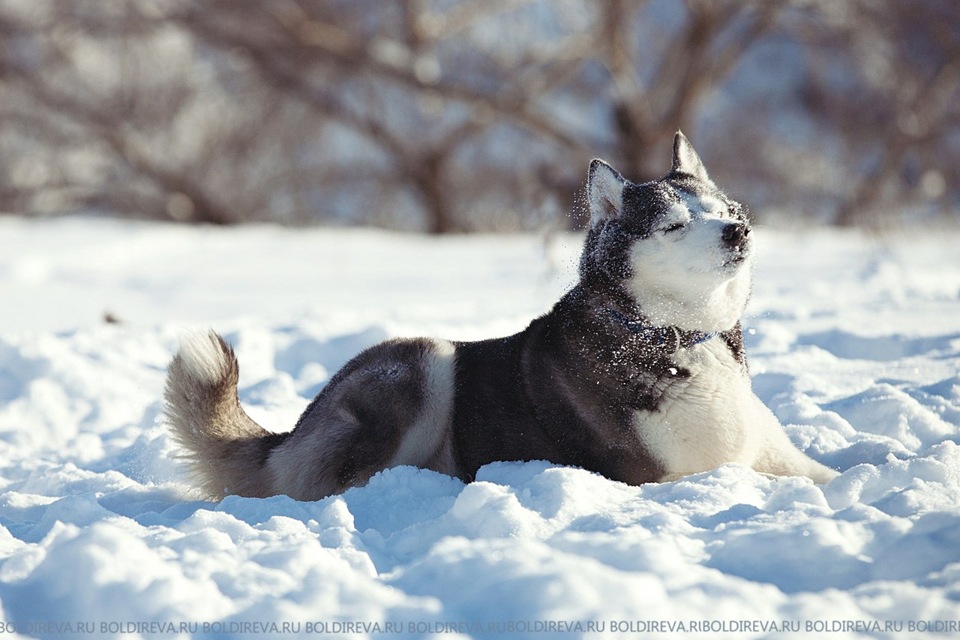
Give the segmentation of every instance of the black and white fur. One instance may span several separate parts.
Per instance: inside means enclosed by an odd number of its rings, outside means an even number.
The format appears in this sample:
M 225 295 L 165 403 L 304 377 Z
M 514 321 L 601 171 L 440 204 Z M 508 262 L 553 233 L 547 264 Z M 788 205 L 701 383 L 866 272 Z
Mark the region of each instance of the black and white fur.
M 580 262 L 580 282 L 547 313 L 516 335 L 477 342 L 455 342 L 427 338 L 388 340 L 359 354 L 336 373 L 287 434 L 265 431 L 245 414 L 237 399 L 238 363 L 231 348 L 214 332 L 188 338 L 170 365 L 166 391 L 167 412 L 174 437 L 185 450 L 200 490 L 209 497 L 286 495 L 312 501 L 364 483 L 379 470 L 398 465 L 420 466 L 471 481 L 480 467 L 494 461 L 542 460 L 584 468 L 630 484 L 667 481 L 730 463 L 740 463 L 769 474 L 806 476 L 822 484 L 838 474 L 809 458 L 791 444 L 777 420 L 751 391 L 739 321 L 749 297 L 753 237 L 742 207 L 717 189 L 686 137 L 677 132 L 671 172 L 661 180 L 635 185 L 599 159 L 591 163 L 587 190 L 592 220 Z

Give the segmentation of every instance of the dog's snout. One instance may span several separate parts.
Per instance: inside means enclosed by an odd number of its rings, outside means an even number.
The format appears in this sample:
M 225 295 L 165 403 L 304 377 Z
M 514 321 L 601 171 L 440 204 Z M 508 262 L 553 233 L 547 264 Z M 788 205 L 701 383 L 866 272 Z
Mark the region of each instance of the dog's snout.
M 732 248 L 742 247 L 750 232 L 750 227 L 743 223 L 738 222 L 727 224 L 722 233 L 722 238 L 726 245 Z

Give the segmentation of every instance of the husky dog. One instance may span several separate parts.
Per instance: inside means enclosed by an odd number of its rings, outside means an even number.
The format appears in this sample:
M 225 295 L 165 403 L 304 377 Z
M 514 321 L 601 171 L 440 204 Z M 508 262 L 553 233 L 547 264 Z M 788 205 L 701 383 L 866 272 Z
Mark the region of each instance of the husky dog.
M 237 400 L 238 364 L 232 349 L 214 332 L 188 337 L 170 365 L 165 395 L 173 437 L 184 450 L 197 484 L 208 497 L 288 495 L 300 500 L 315 500 L 364 483 L 377 471 L 399 465 L 415 465 L 471 481 L 481 466 L 494 461 L 544 460 L 583 468 L 629 484 L 670 481 L 726 463 L 740 463 L 772 475 L 803 475 L 823 484 L 838 474 L 794 448 L 777 420 L 751 391 L 739 321 L 750 294 L 753 236 L 743 208 L 716 187 L 689 141 L 679 132 L 675 136 L 671 171 L 662 179 L 641 184 L 629 182 L 602 160 L 594 160 L 589 168 L 588 193 L 591 221 L 579 266 L 580 282 L 547 313 L 513 336 L 476 342 L 456 342 L 425 338 L 389 340 L 360 353 L 333 376 L 288 433 L 269 433 L 247 416 Z

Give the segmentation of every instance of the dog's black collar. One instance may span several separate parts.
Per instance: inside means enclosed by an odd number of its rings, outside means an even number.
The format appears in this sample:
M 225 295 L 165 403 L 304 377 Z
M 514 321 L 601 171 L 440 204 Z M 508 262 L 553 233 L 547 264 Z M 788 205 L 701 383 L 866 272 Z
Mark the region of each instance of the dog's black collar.
M 663 348 L 670 353 L 674 353 L 683 348 L 688 348 L 705 342 L 717 336 L 716 331 L 711 333 L 695 330 L 683 330 L 675 326 L 658 326 L 649 324 L 642 320 L 632 320 L 615 309 L 609 309 L 610 315 L 622 326 L 645 342 L 659 348 Z

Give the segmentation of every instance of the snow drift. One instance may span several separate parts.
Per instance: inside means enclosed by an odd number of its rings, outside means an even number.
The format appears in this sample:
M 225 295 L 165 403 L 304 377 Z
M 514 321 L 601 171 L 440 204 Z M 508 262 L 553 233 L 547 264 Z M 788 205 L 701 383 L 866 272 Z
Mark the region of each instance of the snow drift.
M 759 232 L 755 290 L 745 328 L 754 387 L 799 447 L 843 474 L 823 488 L 801 478 L 772 479 L 733 464 L 673 483 L 628 487 L 581 470 L 537 462 L 489 464 L 471 485 L 431 472 L 399 467 L 379 474 L 365 487 L 310 504 L 285 498 L 194 500 L 161 420 L 164 370 L 185 330 L 215 326 L 236 347 L 241 364 L 240 398 L 252 416 L 271 430 L 286 430 L 334 371 L 361 348 L 389 336 L 426 334 L 461 339 L 506 335 L 544 311 L 573 282 L 578 236 L 428 239 L 378 232 L 257 228 L 217 230 L 86 220 L 35 222 L 5 219 L 0 229 L 0 626 L 27 636 L 247 637 L 255 633 L 345 637 L 508 637 L 533 633 L 545 637 L 896 637 L 956 637 L 960 617 L 960 275 L 956 235 L 872 240 L 851 232 Z M 100 322 L 107 311 L 122 323 Z

